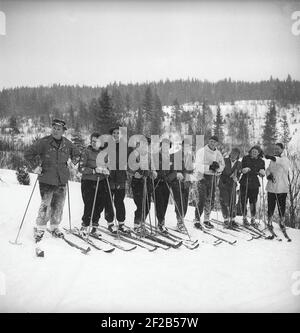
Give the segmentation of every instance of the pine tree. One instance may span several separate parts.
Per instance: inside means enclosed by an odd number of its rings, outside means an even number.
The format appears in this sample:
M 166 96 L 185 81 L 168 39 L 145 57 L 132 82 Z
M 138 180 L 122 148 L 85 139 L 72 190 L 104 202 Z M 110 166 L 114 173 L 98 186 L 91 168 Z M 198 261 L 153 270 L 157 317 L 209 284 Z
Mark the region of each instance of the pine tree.
M 276 118 L 277 114 L 276 109 L 275 102 L 271 102 L 268 112 L 266 114 L 265 124 L 263 133 L 262 137 L 264 149 L 267 153 L 271 153 L 273 151 L 273 147 L 277 140 L 277 131 L 276 126 L 277 120 Z
M 154 104 L 152 91 L 149 85 L 146 89 L 143 102 L 143 109 L 144 115 L 143 113 L 144 122 L 143 131 L 146 135 L 150 136 L 151 134 L 152 124 L 151 126 L 153 119 L 153 106 Z
M 290 142 L 291 138 L 290 134 L 289 123 L 288 123 L 286 114 L 284 114 L 284 115 L 281 122 L 282 133 L 281 138 L 281 142 L 285 145 L 283 146 L 287 147 L 289 142 Z
M 240 149 L 243 155 L 245 155 L 247 151 L 248 151 L 250 147 L 249 138 L 249 134 L 248 119 L 247 114 L 244 113 L 240 110 L 234 109 L 234 110 L 230 116 L 228 114 L 228 122 L 227 120 L 228 128 L 228 132 L 229 134 L 227 138 L 228 143 L 231 148 L 235 147 Z
M 112 93 L 111 99 L 113 116 L 114 118 L 119 120 L 122 123 L 125 117 L 125 105 L 121 94 L 115 83 L 113 88 Z
M 90 103 L 89 106 L 89 113 L 91 120 L 92 118 L 92 122 L 93 130 L 95 131 L 100 130 L 97 127 L 98 114 L 100 113 L 100 106 L 96 98 L 93 98 Z
M 182 121 L 181 117 L 182 111 L 181 109 L 178 101 L 177 98 L 176 98 L 173 103 L 171 116 L 172 122 L 175 128 L 175 129 L 180 131 L 181 127 L 181 121 Z
M 162 105 L 159 96 L 156 94 L 155 93 L 153 109 L 152 114 L 151 134 L 154 135 L 159 135 L 161 134 L 161 130 L 163 119 L 163 114 Z
M 116 121 L 113 115 L 113 108 L 111 98 L 109 94 L 107 89 L 104 89 L 101 94 L 101 97 L 98 102 L 100 107 L 99 111 L 96 118 L 97 122 L 97 127 L 101 134 L 107 134 L 110 128 L 115 125 Z
M 221 114 L 221 109 L 219 104 L 217 107 L 216 121 L 215 119 L 214 123 L 213 134 L 217 136 L 218 137 L 220 142 L 223 142 L 224 138 L 224 133 L 223 128 L 224 122 L 223 118 Z
M 11 116 L 9 119 L 9 127 L 13 129 L 12 130 L 13 134 L 19 134 L 20 132 L 18 128 L 17 122 L 17 118 L 15 116 Z
M 73 131 L 71 138 L 72 143 L 77 147 L 80 153 L 81 154 L 85 147 L 85 142 L 80 131 L 78 130 L 74 130 L 76 131 Z
M 135 129 L 135 134 L 141 135 L 143 134 L 144 122 L 142 109 L 140 106 L 138 109 L 136 122 Z

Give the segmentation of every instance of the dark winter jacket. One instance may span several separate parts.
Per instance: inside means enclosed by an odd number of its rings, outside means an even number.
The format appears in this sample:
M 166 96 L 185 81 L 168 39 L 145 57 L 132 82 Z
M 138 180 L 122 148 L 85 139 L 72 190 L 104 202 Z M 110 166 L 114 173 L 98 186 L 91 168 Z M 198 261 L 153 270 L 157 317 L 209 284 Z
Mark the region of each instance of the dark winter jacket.
M 67 183 L 69 179 L 69 171 L 67 163 L 70 158 L 72 160 L 73 164 L 77 164 L 79 160 L 80 156 L 79 150 L 77 148 L 73 143 L 64 137 L 63 136 L 60 146 L 56 143 L 52 135 L 49 135 L 39 140 L 30 147 L 25 153 L 25 158 L 33 169 L 41 164 L 42 170 L 42 174 L 38 175 L 38 179 L 41 183 L 45 183 L 51 185 L 63 185 Z
M 125 165 L 121 168 L 126 170 L 119 170 L 121 167 L 119 161 L 119 143 L 116 143 L 116 170 L 110 170 L 110 174 L 109 179 L 111 188 L 114 189 L 118 188 L 123 189 L 125 188 L 126 184 L 127 176 L 127 172 L 126 167 L 127 169 L 126 162 L 128 161 L 125 161 Z
M 192 164 L 192 157 L 189 155 L 184 155 L 182 150 L 177 151 L 177 152 L 170 154 L 170 170 L 163 170 L 158 172 L 158 175 L 161 175 L 161 178 L 166 181 L 170 183 L 177 180 L 177 173 L 182 173 L 186 180 L 188 174 L 192 174 L 193 173 Z M 179 167 L 178 169 L 177 164 L 179 162 L 174 162 L 176 161 L 180 161 L 181 159 L 181 168 Z M 160 168 L 162 165 L 162 163 L 160 163 Z
M 220 177 L 219 183 L 219 187 L 232 187 L 233 185 L 233 179 L 230 177 L 235 173 L 237 178 L 239 178 L 240 177 L 242 164 L 240 161 L 236 161 L 233 165 L 230 158 L 225 158 L 224 160 L 225 164 L 225 168 L 224 168 L 222 173 Z
M 242 169 L 247 167 L 251 169 L 250 170 L 247 174 L 243 174 L 240 180 L 240 185 L 246 187 L 247 181 L 247 176 L 248 178 L 248 188 L 256 188 L 260 187 L 260 183 L 258 177 L 258 173 L 261 169 L 265 170 L 265 162 L 260 157 L 258 158 L 251 158 L 250 155 L 246 155 L 242 160 Z
M 95 174 L 95 170 L 97 166 L 96 161 L 98 155 L 100 151 L 100 150 L 94 150 L 90 144 L 83 152 L 80 159 L 79 166 L 79 171 L 81 172 L 82 176 L 81 180 L 90 180 L 97 181 L 98 176 L 100 181 L 104 179 L 105 179 L 105 175 L 100 173 L 99 174 Z

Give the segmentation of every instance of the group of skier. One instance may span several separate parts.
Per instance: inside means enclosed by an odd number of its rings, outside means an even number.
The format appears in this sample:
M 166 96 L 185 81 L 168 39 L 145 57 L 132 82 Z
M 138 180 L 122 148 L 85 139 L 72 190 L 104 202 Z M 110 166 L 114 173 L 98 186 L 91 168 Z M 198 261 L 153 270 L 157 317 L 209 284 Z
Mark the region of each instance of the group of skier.
M 81 180 L 81 190 L 84 207 L 81 229 L 83 235 L 94 233 L 100 236 L 99 225 L 100 216 L 103 211 L 108 229 L 113 234 L 120 233 L 128 233 L 130 229 L 125 226 L 126 212 L 124 201 L 125 197 L 127 180 L 130 179 L 131 190 L 136 209 L 134 215 L 134 232 L 145 232 L 145 223 L 152 203 L 155 210 L 155 225 L 161 233 L 166 233 L 165 218 L 170 196 L 174 202 L 178 231 L 185 232 L 185 216 L 187 212 L 192 182 L 197 181 L 197 191 L 193 191 L 192 196 L 195 209 L 194 227 L 200 229 L 204 228 L 211 229 L 213 225 L 210 220 L 210 214 L 215 205 L 215 194 L 217 186 L 219 187 L 221 209 L 225 228 L 238 227 L 235 219 L 238 210 L 242 212 L 244 225 L 257 227 L 256 220 L 256 209 L 260 186 L 264 186 L 263 179 L 267 177 L 268 228 L 273 236 L 272 218 L 277 203 L 280 219 L 280 227 L 285 232 L 284 221 L 288 184 L 289 159 L 283 154 L 284 148 L 280 142 L 274 146 L 274 155 L 265 155 L 259 146 L 253 146 L 240 162 L 240 150 L 234 147 L 226 159 L 218 149 L 218 137 L 212 135 L 205 146 L 197 150 L 194 159 L 191 150 L 185 148 L 183 141 L 179 150 L 172 152 L 172 143 L 167 137 L 160 141 L 158 153 L 158 164 L 154 169 L 152 161 L 151 139 L 147 138 L 146 144 L 137 144 L 138 149 L 130 150 L 140 168 L 132 169 L 119 158 L 121 136 L 119 126 L 112 128 L 109 132 L 115 144 L 116 167 L 110 170 L 106 164 L 99 164 L 98 159 L 104 148 L 100 133 L 95 132 L 90 135 L 90 145 L 81 153 L 75 145 L 64 136 L 66 125 L 63 120 L 54 119 L 52 123 L 52 133 L 36 142 L 26 151 L 25 156 L 33 171 L 38 174 L 41 202 L 33 234 L 37 242 L 42 238 L 47 226 L 47 222 L 50 221 L 50 230 L 55 237 L 62 237 L 63 233 L 59 226 L 62 219 L 62 214 L 68 186 L 69 174 L 68 166 L 69 160 L 75 165 L 79 163 L 78 169 L 82 175 Z M 251 220 L 247 220 L 247 204 L 249 200 Z M 265 171 L 265 162 L 263 158 L 271 160 L 269 166 Z M 238 181 L 240 185 L 238 205 L 236 196 Z M 203 225 L 200 220 L 204 211 Z M 181 160 L 181 168 L 176 162 Z M 169 168 L 163 168 L 167 164 Z

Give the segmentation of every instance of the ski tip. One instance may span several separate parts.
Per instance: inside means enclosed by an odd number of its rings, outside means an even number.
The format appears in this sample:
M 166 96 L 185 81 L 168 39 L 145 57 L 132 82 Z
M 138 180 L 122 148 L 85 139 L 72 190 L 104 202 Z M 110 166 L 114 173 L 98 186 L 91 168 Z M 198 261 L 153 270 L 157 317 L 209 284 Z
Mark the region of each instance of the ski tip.
M 14 241 L 10 241 L 9 239 L 9 243 L 13 245 L 22 245 L 22 243 Z
M 148 249 L 149 252 L 153 252 L 157 250 L 159 248 L 155 246 L 156 247 L 151 248 L 153 249 Z
M 115 248 L 110 248 L 112 249 L 104 250 L 105 253 L 111 253 L 115 251 Z
M 89 246 L 87 249 L 80 251 L 84 254 L 86 254 L 91 251 L 91 249 Z
M 44 257 L 44 250 L 43 252 L 40 248 L 36 248 L 35 251 L 37 257 Z

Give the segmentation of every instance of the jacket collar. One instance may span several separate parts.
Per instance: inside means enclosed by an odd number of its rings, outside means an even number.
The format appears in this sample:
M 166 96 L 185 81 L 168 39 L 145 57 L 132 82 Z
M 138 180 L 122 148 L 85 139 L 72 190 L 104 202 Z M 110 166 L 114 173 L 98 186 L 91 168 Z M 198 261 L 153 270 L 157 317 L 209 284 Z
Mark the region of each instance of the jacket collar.
M 62 137 L 62 141 L 59 147 L 57 147 L 57 145 L 53 136 L 51 134 L 50 139 L 50 145 L 51 145 L 57 149 L 57 148 L 60 149 L 61 149 L 66 146 L 66 139 L 63 135 Z

